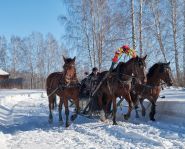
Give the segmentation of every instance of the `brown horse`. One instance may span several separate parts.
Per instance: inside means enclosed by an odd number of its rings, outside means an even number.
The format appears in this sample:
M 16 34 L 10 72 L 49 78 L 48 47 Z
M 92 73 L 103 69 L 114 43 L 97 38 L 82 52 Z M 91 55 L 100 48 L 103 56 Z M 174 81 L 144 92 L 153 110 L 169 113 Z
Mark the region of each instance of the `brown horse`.
M 125 119 L 127 119 L 131 116 L 130 115 L 132 108 L 132 103 L 130 95 L 131 87 L 131 83 L 133 76 L 142 82 L 143 82 L 146 80 L 145 69 L 145 62 L 146 56 L 143 58 L 138 57 L 130 59 L 128 62 L 124 63 L 125 62 L 120 62 L 118 65 L 108 77 L 102 84 L 96 94 L 98 100 L 98 104 L 101 110 L 102 108 L 107 116 L 108 111 L 109 113 L 110 111 L 110 105 L 113 101 L 113 125 L 116 125 L 116 113 L 117 109 L 116 100 L 117 97 L 124 97 L 128 103 L 129 105 L 128 111 L 126 115 L 124 115 Z M 101 78 L 106 74 L 106 72 L 104 72 L 100 74 L 103 76 Z
M 132 101 L 136 103 L 139 99 L 142 109 L 142 115 L 145 116 L 146 110 L 143 104 L 144 99 L 148 99 L 151 103 L 152 104 L 151 109 L 151 111 L 149 115 L 150 116 L 150 120 L 155 121 L 154 115 L 155 115 L 155 105 L 160 93 L 161 89 L 161 81 L 164 81 L 168 86 L 172 86 L 171 71 L 170 66 L 170 62 L 168 63 L 157 63 L 152 66 L 149 70 L 149 71 L 147 75 L 147 83 L 145 84 L 136 84 L 131 92 Z M 136 117 L 139 117 L 137 109 L 137 106 L 135 106 L 136 112 Z
M 63 57 L 65 63 L 63 67 L 64 71 L 62 72 L 55 72 L 49 75 L 46 82 L 46 87 L 47 93 L 49 100 L 49 122 L 52 123 L 53 119 L 52 111 L 54 108 L 54 104 L 57 94 L 60 98 L 59 107 L 59 121 L 61 125 L 63 122 L 62 115 L 61 110 L 62 112 L 62 107 L 63 103 L 65 107 L 66 123 L 66 127 L 70 126 L 69 125 L 69 116 L 68 99 L 72 99 L 74 102 L 76 106 L 76 112 L 75 114 L 71 116 L 71 120 L 75 120 L 79 111 L 79 89 L 80 89 L 78 81 L 76 74 L 75 63 L 75 57 L 72 59 Z

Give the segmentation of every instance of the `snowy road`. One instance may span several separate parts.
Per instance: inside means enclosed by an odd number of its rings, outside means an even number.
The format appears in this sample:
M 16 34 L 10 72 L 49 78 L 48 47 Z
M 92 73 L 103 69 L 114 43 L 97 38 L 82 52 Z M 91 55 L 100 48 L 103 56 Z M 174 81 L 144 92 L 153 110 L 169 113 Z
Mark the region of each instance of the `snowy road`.
M 68 129 L 63 126 L 58 127 L 58 115 L 57 110 L 54 114 L 54 121 L 53 125 L 49 125 L 47 121 L 48 119 L 48 102 L 45 94 L 40 91 L 23 91 L 17 90 L 13 91 L 4 90 L 0 90 L 0 148 L 3 149 L 9 148 L 18 149 L 46 149 L 53 148 L 57 149 L 66 148 L 78 148 L 82 149 L 105 148 L 166 148 L 179 148 L 177 149 L 185 148 L 185 126 L 182 120 L 178 122 L 163 120 L 162 116 L 155 122 L 150 122 L 146 116 L 146 118 L 134 119 L 134 112 L 130 121 L 123 121 L 121 115 L 118 118 L 118 126 L 111 125 L 112 122 L 107 123 L 103 123 L 98 120 L 88 119 L 84 117 L 80 116 L 77 119 Z M 185 99 L 185 90 L 167 90 L 162 93 L 167 96 L 165 100 L 169 100 L 174 97 L 180 101 Z

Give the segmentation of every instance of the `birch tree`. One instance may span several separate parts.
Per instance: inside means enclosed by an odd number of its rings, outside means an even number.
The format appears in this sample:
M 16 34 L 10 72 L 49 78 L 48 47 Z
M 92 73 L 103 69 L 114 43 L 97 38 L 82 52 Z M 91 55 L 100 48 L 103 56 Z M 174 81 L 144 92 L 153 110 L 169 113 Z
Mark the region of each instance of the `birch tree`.
M 5 69 L 3 70 L 7 70 L 7 42 L 5 37 L 4 36 L 0 36 L 0 68 Z
M 180 74 L 179 62 L 178 58 L 179 60 L 179 55 L 177 45 L 177 4 L 176 0 L 171 0 L 171 14 L 172 22 L 173 38 L 174 49 L 175 57 L 175 61 L 176 73 L 177 81 L 179 84 Z
M 142 37 L 142 12 L 143 14 L 142 10 L 143 4 L 143 0 L 140 0 L 140 7 L 139 20 L 139 45 L 140 55 L 141 57 L 143 53 L 143 49 L 142 40 L 143 40 Z
M 183 17 L 184 20 L 183 21 L 183 67 L 184 79 L 185 82 L 185 0 L 183 0 L 184 4 L 183 8 L 184 6 L 183 15 L 184 19 Z
M 155 28 L 155 32 L 157 39 L 158 42 L 160 47 L 160 50 L 163 56 L 165 62 L 167 62 L 167 60 L 165 52 L 166 52 L 162 38 L 161 24 L 160 19 L 160 12 L 158 8 L 159 2 L 158 0 L 150 3 L 150 8 L 151 8 L 154 19 Z
M 56 71 L 56 70 L 61 71 L 61 65 L 62 52 L 61 55 L 58 51 L 59 47 L 57 42 L 53 35 L 50 32 L 48 35 L 47 33 L 45 44 L 45 50 L 44 55 L 45 53 L 45 58 L 46 62 L 45 60 L 46 72 L 46 76 L 50 73 Z
M 132 44 L 134 49 L 136 49 L 136 38 L 135 27 L 135 23 L 134 10 L 134 0 L 131 0 L 131 11 L 132 25 Z

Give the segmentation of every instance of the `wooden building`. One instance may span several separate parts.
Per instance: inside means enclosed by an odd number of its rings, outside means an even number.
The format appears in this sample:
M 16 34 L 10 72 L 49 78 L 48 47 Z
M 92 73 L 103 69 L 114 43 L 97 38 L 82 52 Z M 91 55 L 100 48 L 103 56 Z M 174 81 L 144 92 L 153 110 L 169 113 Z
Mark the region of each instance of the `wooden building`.
M 4 80 L 9 79 L 10 74 L 9 73 L 4 71 L 1 69 L 0 70 L 0 80 Z
M 23 78 L 9 78 L 10 74 L 6 72 L 1 69 L 0 70 L 0 88 L 5 89 L 10 89 L 15 88 L 22 89 L 23 87 Z

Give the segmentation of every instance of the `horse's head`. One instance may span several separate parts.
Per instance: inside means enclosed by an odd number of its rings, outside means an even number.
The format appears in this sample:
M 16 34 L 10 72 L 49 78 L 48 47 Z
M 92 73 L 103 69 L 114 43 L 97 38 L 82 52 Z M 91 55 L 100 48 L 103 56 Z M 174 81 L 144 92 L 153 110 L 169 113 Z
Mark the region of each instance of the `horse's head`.
M 142 58 L 137 56 L 136 58 L 132 58 L 130 61 L 132 65 L 130 68 L 132 69 L 132 72 L 135 77 L 139 79 L 140 82 L 145 83 L 146 83 L 147 79 L 145 70 L 146 66 L 146 62 L 145 62 L 147 55 Z
M 122 62 L 121 61 L 113 71 L 114 72 L 116 72 L 121 75 L 120 76 L 124 77 L 126 75 L 131 76 L 133 74 L 137 79 L 135 80 L 139 83 L 145 83 L 147 80 L 145 71 L 146 65 L 145 61 L 147 56 L 146 54 L 146 56 L 142 58 L 137 56 L 138 57 L 132 58 L 128 61 L 126 63 Z
M 166 63 L 161 63 L 161 65 L 159 65 L 158 71 L 160 75 L 160 79 L 164 81 L 168 86 L 172 86 L 173 84 L 172 77 L 171 76 L 172 72 L 171 74 L 171 69 L 169 65 L 170 65 L 170 62 Z
M 75 62 L 75 58 L 77 57 L 72 58 L 74 59 L 69 58 L 65 58 L 63 55 L 64 65 L 63 64 L 64 74 L 65 80 L 68 84 L 69 82 L 70 84 L 71 80 L 74 80 L 76 76 Z

